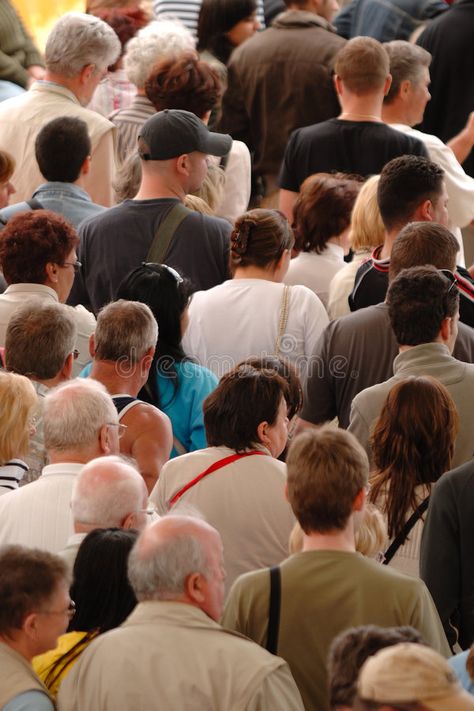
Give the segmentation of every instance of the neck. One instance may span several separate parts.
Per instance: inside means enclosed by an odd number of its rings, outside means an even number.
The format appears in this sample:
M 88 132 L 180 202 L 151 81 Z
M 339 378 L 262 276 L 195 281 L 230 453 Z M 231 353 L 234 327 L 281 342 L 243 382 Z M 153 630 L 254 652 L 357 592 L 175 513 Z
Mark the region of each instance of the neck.
M 379 255 L 379 259 L 389 259 L 391 255 L 392 248 L 396 238 L 399 233 L 400 229 L 396 228 L 395 230 L 387 231 L 386 230 L 384 243 L 381 250 Z
M 135 199 L 140 200 L 167 198 L 176 198 L 183 201 L 186 193 L 181 184 L 177 181 L 161 175 L 147 175 L 143 172 L 141 184 Z M 142 169 L 143 171 L 143 162 Z
M 121 393 L 136 397 L 144 382 L 140 364 L 131 364 L 124 361 L 120 366 L 120 374 L 117 362 L 109 361 L 94 360 L 92 366 L 90 377 L 102 383 L 111 395 L 119 394 Z
M 380 94 L 372 95 L 367 95 L 361 96 L 350 94 L 349 96 L 339 97 L 341 103 L 342 111 L 339 117 L 345 120 L 362 121 L 367 121 L 382 122 L 382 102 L 383 98 Z
M 52 388 L 60 384 L 69 380 L 69 378 L 65 377 L 62 373 L 58 373 L 54 378 L 48 379 L 41 379 L 33 377 L 30 378 L 32 381 L 37 382 L 43 385 L 48 388 Z
M 30 650 L 28 645 L 26 641 L 22 639 L 19 635 L 13 632 L 12 638 L 0 635 L 0 643 L 2 643 L 9 647 L 26 659 L 30 663 L 35 655 L 34 651 Z
M 383 104 L 382 109 L 382 118 L 385 123 L 390 124 L 399 124 L 410 125 L 408 118 L 402 108 L 398 106 L 396 101 L 391 104 Z
M 59 451 L 51 450 L 47 450 L 48 459 L 50 464 L 61 464 L 65 463 L 86 464 L 91 460 L 103 455 L 103 452 L 94 446 L 92 447 L 86 448 L 79 450 L 64 450 Z
M 263 268 L 251 265 L 244 267 L 236 267 L 233 278 L 236 279 L 262 279 L 270 281 L 279 282 L 282 280 L 277 278 L 275 272 L 272 268 Z
M 76 78 L 71 78 L 56 74 L 46 69 L 44 80 L 55 83 L 68 89 L 72 92 L 81 103 L 81 99 L 79 86 Z
M 337 530 L 325 533 L 313 532 L 303 535 L 303 551 L 320 550 L 333 550 L 351 552 L 355 552 L 354 528 L 353 521 L 353 517 L 351 516 L 347 525 L 343 530 Z

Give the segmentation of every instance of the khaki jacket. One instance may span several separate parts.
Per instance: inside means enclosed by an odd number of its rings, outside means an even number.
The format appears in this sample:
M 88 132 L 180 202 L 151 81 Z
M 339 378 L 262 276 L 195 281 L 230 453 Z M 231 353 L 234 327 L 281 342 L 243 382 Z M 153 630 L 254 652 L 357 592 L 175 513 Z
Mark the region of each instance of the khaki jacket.
M 49 697 L 47 689 L 35 673 L 32 667 L 25 658 L 6 644 L 0 642 L 0 709 L 21 693 L 35 690 L 43 692 Z

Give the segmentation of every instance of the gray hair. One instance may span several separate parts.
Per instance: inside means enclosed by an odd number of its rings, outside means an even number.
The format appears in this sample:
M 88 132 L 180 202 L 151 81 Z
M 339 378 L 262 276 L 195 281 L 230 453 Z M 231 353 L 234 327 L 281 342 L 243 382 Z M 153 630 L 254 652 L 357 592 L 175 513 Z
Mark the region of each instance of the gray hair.
M 430 66 L 432 56 L 428 51 L 419 46 L 403 40 L 394 40 L 383 45 L 389 57 L 390 65 L 390 73 L 392 76 L 392 81 L 389 92 L 384 99 L 384 103 L 389 104 L 395 99 L 399 92 L 400 88 L 402 82 L 408 80 L 414 85 L 420 81 L 422 69 Z
M 89 378 L 72 380 L 49 391 L 44 399 L 43 421 L 44 429 L 44 440 L 46 450 L 64 451 L 71 450 L 84 450 L 91 447 L 96 442 L 100 429 L 107 424 L 118 424 L 118 414 L 112 399 L 102 384 Z
M 171 538 L 165 538 L 151 548 L 140 545 L 140 537 L 133 548 L 128 561 L 128 575 L 130 583 L 138 600 L 172 600 L 181 596 L 185 591 L 185 585 L 187 577 L 194 573 L 200 573 L 205 576 L 209 573 L 207 555 L 200 537 L 193 536 L 188 529 L 180 534 L 176 534 Z
M 147 27 L 140 30 L 127 44 L 124 59 L 124 67 L 128 80 L 139 89 L 144 89 L 145 82 L 154 64 L 160 59 L 170 54 L 178 53 L 184 50 L 195 48 L 195 41 L 190 31 L 179 20 L 161 19 L 150 23 Z
M 45 62 L 48 70 L 56 74 L 71 78 L 77 77 L 86 65 L 95 65 L 97 71 L 102 71 L 115 62 L 121 53 L 121 46 L 120 41 L 112 28 L 100 19 L 92 15 L 71 12 L 64 15 L 55 23 L 47 39 L 45 50 Z
M 104 306 L 98 315 L 96 330 L 94 335 L 95 357 L 98 360 L 138 362 L 150 348 L 155 347 L 158 339 L 158 326 L 155 318 L 149 307 L 143 303 L 121 299 Z
M 40 380 L 46 380 L 54 378 L 61 370 L 69 354 L 73 352 L 76 343 L 77 333 L 77 328 L 73 309 L 63 304 L 33 299 L 27 301 L 15 310 L 8 323 L 5 343 L 7 366 L 10 371 Z
M 104 528 L 119 527 L 127 516 L 132 513 L 137 512 L 143 508 L 143 500 L 146 495 L 146 488 L 143 479 L 136 469 L 118 456 L 107 456 L 95 459 L 86 464 L 76 479 L 72 495 L 71 506 L 74 521 L 82 524 Z

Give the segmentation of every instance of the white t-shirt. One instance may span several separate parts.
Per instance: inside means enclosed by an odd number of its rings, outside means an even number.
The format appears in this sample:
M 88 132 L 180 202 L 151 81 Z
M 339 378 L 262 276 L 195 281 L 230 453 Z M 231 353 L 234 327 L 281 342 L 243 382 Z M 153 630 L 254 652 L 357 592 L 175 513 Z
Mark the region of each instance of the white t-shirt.
M 182 343 L 186 353 L 198 359 L 200 363 L 221 377 L 241 361 L 253 356 L 275 355 L 282 301 L 285 285 L 263 279 L 238 278 L 224 283 L 206 291 L 197 292 L 193 297 L 189 311 L 190 323 Z M 287 325 L 280 343 L 280 355 L 286 357 L 297 366 L 302 377 L 306 376 L 307 358 L 314 352 L 315 346 L 322 332 L 328 323 L 328 316 L 320 300 L 305 286 L 291 286 L 290 291 Z
M 326 308 L 328 298 L 329 286 L 333 277 L 338 271 L 344 267 L 344 251 L 342 247 L 333 243 L 328 243 L 324 251 L 320 254 L 313 252 L 302 252 L 295 258 L 291 260 L 289 268 L 284 280 L 286 284 L 297 284 L 306 286 L 314 292 L 321 300 Z

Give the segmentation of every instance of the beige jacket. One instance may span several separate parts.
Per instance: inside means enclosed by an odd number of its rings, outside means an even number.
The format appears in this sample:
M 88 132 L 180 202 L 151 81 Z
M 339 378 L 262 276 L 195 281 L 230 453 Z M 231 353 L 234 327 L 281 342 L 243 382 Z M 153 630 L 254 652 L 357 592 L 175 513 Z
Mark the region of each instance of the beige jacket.
M 0 709 L 17 696 L 28 691 L 40 691 L 49 696 L 46 688 L 33 670 L 31 664 L 17 652 L 4 643 L 0 643 Z
M 237 634 L 226 631 L 199 609 L 185 603 L 151 601 L 140 603 L 122 626 L 100 636 L 90 644 L 60 687 L 58 701 L 59 711 L 139 711 L 158 708 L 171 711 L 304 711 L 301 698 L 287 665 L 282 659 L 273 656 L 252 642 Z

